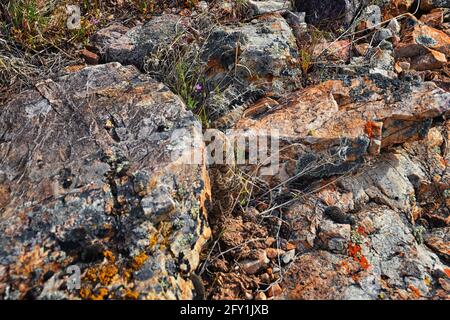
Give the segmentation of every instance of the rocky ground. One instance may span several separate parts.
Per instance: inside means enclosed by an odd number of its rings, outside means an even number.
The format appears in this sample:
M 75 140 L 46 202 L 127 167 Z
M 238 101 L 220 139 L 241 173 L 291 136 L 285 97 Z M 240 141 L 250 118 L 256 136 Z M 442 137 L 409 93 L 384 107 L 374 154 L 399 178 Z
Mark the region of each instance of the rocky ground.
M 0 12 L 7 31 L 0 32 L 0 234 L 0 299 L 15 299 L 450 299 L 450 290 L 450 144 L 450 1 L 442 0 L 260 0 L 219 1 L 100 1 L 98 11 L 83 7 L 83 38 L 64 48 L 54 40 L 56 27 L 36 28 L 39 19 L 22 19 L 22 29 L 16 25 L 18 14 L 3 4 Z M 279 169 L 268 175 L 265 161 L 212 163 L 205 155 L 210 145 L 201 134 L 213 131 L 217 144 L 230 145 L 233 131 L 244 135 L 263 131 L 279 143 Z M 80 272 L 80 288 L 72 287 L 73 267 Z M 238 151 L 250 157 L 250 146 Z

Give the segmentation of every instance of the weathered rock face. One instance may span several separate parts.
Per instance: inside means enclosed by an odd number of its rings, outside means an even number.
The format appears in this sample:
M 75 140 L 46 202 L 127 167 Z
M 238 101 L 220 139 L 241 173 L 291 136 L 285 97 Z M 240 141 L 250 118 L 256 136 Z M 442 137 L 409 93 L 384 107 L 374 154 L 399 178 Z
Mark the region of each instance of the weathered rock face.
M 394 80 L 376 74 L 350 80 L 331 80 L 317 86 L 312 86 L 294 93 L 272 106 L 268 113 L 266 105 L 261 103 L 249 108 L 234 128 L 242 130 L 265 130 L 276 129 L 280 138 L 286 145 L 298 143 L 304 147 L 286 148 L 282 157 L 299 159 L 296 164 L 287 164 L 285 169 L 290 177 L 306 170 L 303 175 L 319 177 L 330 176 L 348 171 L 353 165 L 361 163 L 366 155 L 376 156 L 381 149 L 425 137 L 434 118 L 448 114 L 450 107 L 450 94 L 439 88 L 432 82 L 423 83 L 413 80 Z
M 238 237 L 233 237 L 244 249 L 234 255 L 247 254 L 250 244 L 254 250 L 265 249 L 270 262 L 255 276 L 251 277 L 233 270 L 231 266 L 215 263 L 213 268 L 221 268 L 220 278 L 225 287 L 216 290 L 219 297 L 225 293 L 230 294 L 231 287 L 229 282 L 237 276 L 246 284 L 242 288 L 256 287 L 261 290 L 276 284 L 282 286 L 275 298 L 282 299 L 449 299 L 450 269 L 448 263 L 448 235 L 449 213 L 448 209 L 449 171 L 446 161 L 450 154 L 445 142 L 448 136 L 447 128 L 450 124 L 448 120 L 431 129 L 423 140 L 406 143 L 380 155 L 354 172 L 334 179 L 317 179 L 310 192 L 286 207 L 253 209 L 256 213 L 242 212 L 242 219 L 248 224 L 253 224 L 253 230 L 258 230 L 258 235 L 269 234 L 259 242 L 245 244 L 242 227 Z M 286 264 L 278 259 L 288 250 L 296 250 L 292 262 Z M 336 215 L 326 214 L 330 206 L 337 206 L 341 214 L 352 219 L 336 219 Z M 246 290 L 233 287 L 232 297 L 244 296 Z M 261 224 L 257 222 L 262 215 L 267 222 Z
M 39 83 L 34 90 L 23 92 L 1 108 L 0 178 L 0 297 L 5 299 L 28 298 L 159 298 L 172 299 L 193 297 L 193 285 L 188 277 L 199 263 L 199 251 L 210 235 L 204 206 L 209 194 L 209 181 L 202 161 L 197 165 L 187 165 L 183 159 L 191 153 L 202 154 L 204 145 L 200 137 L 201 131 L 193 115 L 185 109 L 183 102 L 163 85 L 139 73 L 135 67 L 124 67 L 116 62 L 84 69 L 54 81 L 49 80 Z M 81 273 L 81 290 L 68 290 L 68 266 L 80 267 Z M 175 134 L 178 130 L 183 130 L 184 140 Z
M 420 8 L 423 10 L 430 10 L 438 8 L 450 8 L 450 0 L 422 0 L 420 4 Z
M 448 170 L 444 160 L 449 153 L 447 148 L 443 153 L 435 151 L 442 146 L 448 120 L 444 125 L 431 129 L 424 141 L 405 144 L 394 152 L 385 154 L 369 165 L 363 167 L 354 174 L 335 181 L 332 186 L 323 188 L 315 194 L 321 203 L 331 206 L 338 206 L 356 221 L 351 230 L 343 232 L 347 225 L 337 223 L 320 213 L 321 209 L 314 206 L 317 201 L 311 198 L 296 203 L 290 207 L 284 217 L 296 232 L 290 236 L 299 253 L 315 251 L 301 255 L 287 273 L 283 284 L 285 297 L 293 299 L 303 298 L 320 299 L 370 299 L 385 298 L 392 299 L 447 298 L 450 292 L 445 285 L 449 279 L 448 256 L 448 212 L 446 191 L 449 187 Z M 321 291 L 324 285 L 332 290 Z M 335 249 L 343 247 L 344 253 Z
M 248 3 L 251 9 L 251 13 L 254 15 L 260 15 L 262 14 L 274 12 L 286 10 L 292 10 L 292 3 L 291 1 L 281 0 L 249 0 Z
M 395 48 L 396 55 L 398 58 L 405 57 L 411 57 L 426 54 L 431 50 L 437 51 L 445 55 L 447 58 L 450 57 L 450 37 L 444 32 L 426 25 L 412 18 L 408 18 L 405 22 L 401 33 L 402 40 Z
M 96 33 L 93 38 L 93 45 L 98 49 L 102 56 L 102 59 L 106 62 L 119 62 L 126 65 L 131 64 L 136 66 L 142 68 L 147 55 L 153 53 L 159 48 L 165 46 L 169 46 L 174 39 L 183 29 L 186 25 L 186 21 L 175 15 L 168 14 L 155 17 L 145 24 L 130 28 L 124 26 L 119 24 L 114 24 Z
M 350 23 L 359 10 L 362 1 L 358 0 L 296 0 L 295 5 L 298 11 L 306 12 L 306 21 L 311 24 L 330 23 L 343 19 L 346 23 Z
M 361 226 L 352 231 L 352 237 L 344 246 L 344 252 L 348 250 L 350 254 L 338 254 L 331 251 L 319 250 L 301 255 L 288 271 L 282 284 L 285 289 L 283 297 L 291 299 L 378 299 L 382 298 L 395 299 L 414 299 L 433 296 L 432 284 L 436 283 L 440 277 L 435 275 L 444 271 L 445 265 L 440 262 L 438 257 L 427 249 L 424 245 L 418 244 L 407 223 L 398 213 L 382 206 L 370 205 L 358 214 L 358 219 L 370 227 L 369 231 Z
M 382 20 L 381 9 L 378 5 L 372 5 L 365 7 L 363 11 L 362 12 L 360 19 L 359 17 L 358 29 L 362 30 L 365 29 L 379 28 L 381 20 Z
M 274 175 L 263 175 L 264 163 L 225 166 L 211 171 L 215 187 L 222 197 L 213 199 L 218 211 L 210 216 L 213 233 L 220 236 L 216 258 L 206 264 L 214 276 L 209 281 L 218 281 L 219 286 L 212 286 L 209 296 L 215 299 L 232 298 L 253 299 L 450 299 L 450 271 L 448 259 L 450 179 L 448 166 L 450 154 L 447 141 L 449 137 L 450 94 L 443 83 L 448 80 L 448 38 L 443 12 L 432 11 L 421 23 L 409 13 L 387 24 L 383 20 L 415 9 L 413 0 L 390 1 L 386 0 L 364 9 L 355 24 L 364 39 L 356 41 L 355 48 L 347 48 L 352 41 L 345 38 L 332 42 L 314 43 L 312 55 L 324 60 L 322 69 L 319 62 L 304 75 L 314 85 L 275 97 L 258 97 L 239 114 L 233 114 L 232 125 L 243 136 L 250 137 L 252 132 L 275 136 L 280 139 L 280 170 Z M 325 15 L 341 6 L 343 13 L 348 1 L 335 1 L 326 8 L 327 1 L 298 1 L 296 6 L 310 4 L 310 9 Z M 301 35 L 308 36 L 308 27 L 296 33 L 299 47 Z M 243 153 L 250 157 L 253 147 L 249 141 Z M 231 178 L 243 172 L 245 177 L 240 183 Z M 263 250 L 267 253 L 264 257 L 251 255 Z M 226 255 L 219 255 L 223 248 L 228 249 Z M 329 71 L 330 65 L 336 67 L 336 72 Z M 318 14 L 317 23 L 325 21 Z
M 259 94 L 253 92 L 262 90 L 263 94 L 279 96 L 300 86 L 301 71 L 298 64 L 298 51 L 296 41 L 291 29 L 280 14 L 265 14 L 253 22 L 244 24 L 240 26 L 224 26 L 218 27 L 213 31 L 205 45 L 204 60 L 208 63 L 207 78 L 208 86 L 213 93 L 218 88 L 221 93 L 226 87 L 233 86 L 228 91 L 235 91 L 228 97 L 226 91 L 222 100 L 218 97 L 212 97 L 210 109 L 221 115 L 234 107 L 233 97 L 239 104 L 246 103 Z M 213 120 L 218 115 L 212 115 Z

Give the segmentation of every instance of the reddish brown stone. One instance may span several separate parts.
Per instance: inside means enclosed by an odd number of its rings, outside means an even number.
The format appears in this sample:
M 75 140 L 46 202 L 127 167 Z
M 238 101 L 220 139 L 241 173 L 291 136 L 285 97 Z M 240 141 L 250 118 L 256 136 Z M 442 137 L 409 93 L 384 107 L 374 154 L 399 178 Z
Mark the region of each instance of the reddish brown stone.
M 436 28 L 440 28 L 442 25 L 444 21 L 444 10 L 442 9 L 436 9 L 431 12 L 427 14 L 422 15 L 421 19 L 419 20 L 429 26 Z
M 427 54 L 416 56 L 411 59 L 411 68 L 418 71 L 431 70 L 439 69 L 447 64 L 447 60 L 445 54 L 434 50 L 430 50 Z
M 86 49 L 84 49 L 81 51 L 81 55 L 86 62 L 87 64 L 94 65 L 98 64 L 99 60 L 99 56 L 96 54 Z
M 281 295 L 283 291 L 280 285 L 276 283 L 277 284 L 272 285 L 267 292 L 268 297 L 276 297 Z
M 450 53 L 450 37 L 444 32 L 423 24 L 410 17 L 405 23 L 401 36 L 401 40 L 395 48 L 395 51 L 397 58 L 406 57 L 411 57 L 428 53 L 428 49 L 439 51 L 449 57 Z M 413 25 L 408 27 L 408 24 L 412 24 Z

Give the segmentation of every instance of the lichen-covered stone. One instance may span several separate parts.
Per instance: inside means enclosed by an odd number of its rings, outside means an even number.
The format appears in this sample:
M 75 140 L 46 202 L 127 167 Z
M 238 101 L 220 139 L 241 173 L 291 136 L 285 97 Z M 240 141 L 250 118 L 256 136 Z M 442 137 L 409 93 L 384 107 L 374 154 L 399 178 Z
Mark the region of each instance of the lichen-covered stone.
M 420 8 L 423 10 L 430 10 L 438 8 L 450 8 L 450 0 L 421 0 L 420 4 Z
M 208 178 L 203 160 L 197 165 L 187 165 L 183 159 L 192 152 L 202 154 L 204 147 L 199 126 L 191 112 L 185 110 L 183 102 L 163 85 L 140 73 L 132 66 L 124 67 L 116 62 L 82 69 L 78 72 L 64 76 L 55 81 L 47 80 L 36 85 L 36 89 L 23 92 L 1 107 L 0 180 L 1 205 L 0 210 L 0 262 L 1 278 L 0 297 L 6 299 L 31 298 L 155 298 L 176 299 L 193 297 L 193 286 L 188 277 L 199 264 L 199 252 L 210 234 L 206 218 L 205 204 L 210 194 Z M 68 286 L 68 266 L 78 266 L 81 271 L 81 290 L 71 290 Z M 172 139 L 175 130 L 184 130 L 186 136 L 191 135 L 192 139 Z
M 187 23 L 186 20 L 176 15 L 167 14 L 154 17 L 143 25 L 139 25 L 133 28 L 129 28 L 119 24 L 114 24 L 98 31 L 93 37 L 93 45 L 98 49 L 104 62 L 119 62 L 126 65 L 131 64 L 141 68 L 143 67 L 145 59 L 149 54 L 154 53 L 160 48 L 164 46 L 168 46 L 172 43 L 176 36 L 182 33 Z
M 343 19 L 345 23 L 349 24 L 358 12 L 362 1 L 358 0 L 295 0 L 295 7 L 302 12 L 306 12 L 306 21 L 313 24 L 330 23 L 335 23 L 335 22 Z
M 251 9 L 251 13 L 254 15 L 259 15 L 267 13 L 276 12 L 280 12 L 284 10 L 292 10 L 292 3 L 291 1 L 283 0 L 249 0 L 248 3 Z
M 264 94 L 278 96 L 300 87 L 301 71 L 299 67 L 298 52 L 296 40 L 290 27 L 279 13 L 272 14 L 266 14 L 251 22 L 234 26 L 219 26 L 214 29 L 206 42 L 203 59 L 207 62 L 207 83 L 209 91 L 213 94 L 218 91 L 220 93 L 213 96 L 208 107 L 212 113 L 211 117 L 215 120 L 220 116 L 233 109 L 234 101 L 242 100 L 241 104 L 250 103 L 255 91 L 262 90 Z M 232 93 L 227 96 L 226 91 L 232 91 Z
M 288 209 L 284 216 L 296 231 L 290 237 L 301 253 L 288 271 L 282 284 L 286 298 L 295 299 L 426 299 L 445 298 L 445 294 L 439 292 L 439 287 L 446 284 L 442 276 L 448 268 L 448 234 L 449 214 L 444 194 L 449 186 L 447 175 L 448 166 L 442 165 L 442 159 L 448 155 L 448 149 L 443 154 L 435 152 L 436 148 L 444 145 L 442 134 L 445 130 L 445 124 L 432 129 L 424 140 L 404 144 L 393 152 L 382 155 L 371 163 L 363 166 L 352 175 L 343 177 L 304 200 L 298 200 Z M 344 226 L 331 222 L 317 203 L 338 206 L 355 220 L 348 240 L 344 241 L 348 232 L 342 233 Z M 347 249 L 342 251 L 336 250 L 342 243 L 348 243 Z M 322 290 L 324 284 L 329 290 Z M 423 185 L 431 185 L 428 189 Z
M 343 80 L 332 80 L 294 92 L 271 108 L 269 112 L 254 110 L 250 107 L 248 112 L 236 123 L 235 128 L 242 130 L 278 130 L 278 138 L 285 144 L 297 143 L 295 148 L 289 147 L 283 149 L 282 158 L 298 158 L 298 163 L 291 170 L 290 176 L 300 172 L 311 177 L 330 176 L 346 172 L 356 164 L 361 163 L 366 155 L 378 155 L 381 149 L 425 137 L 434 118 L 448 114 L 450 107 L 450 94 L 436 87 L 435 83 L 403 80 L 385 78 L 381 75 L 374 74 L 365 77 Z
M 397 58 L 406 57 L 412 57 L 429 53 L 429 48 L 444 54 L 448 59 L 450 56 L 450 36 L 444 32 L 426 25 L 422 23 L 413 17 L 409 17 L 404 23 L 404 27 L 402 28 L 401 41 L 396 45 L 395 50 L 396 56 Z

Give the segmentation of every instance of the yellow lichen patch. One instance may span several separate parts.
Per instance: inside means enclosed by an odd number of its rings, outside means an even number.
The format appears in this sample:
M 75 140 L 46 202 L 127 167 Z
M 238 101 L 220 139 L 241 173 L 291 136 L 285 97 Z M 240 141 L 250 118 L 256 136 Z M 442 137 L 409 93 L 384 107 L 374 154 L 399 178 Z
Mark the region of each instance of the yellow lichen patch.
M 84 287 L 80 289 L 79 293 L 81 298 L 84 299 L 88 299 L 88 298 L 91 294 L 91 292 L 89 288 Z
M 156 234 L 153 234 L 150 238 L 149 247 L 150 249 L 154 249 L 158 242 L 158 234 L 154 233 Z
M 103 285 L 107 285 L 111 284 L 114 278 L 118 273 L 118 268 L 112 264 L 102 266 L 89 268 L 86 272 L 84 276 L 84 279 L 91 282 L 97 282 L 97 281 Z
M 112 283 L 113 278 L 117 275 L 118 271 L 117 267 L 111 264 L 108 265 L 102 266 L 101 266 L 98 273 L 98 278 L 99 282 L 103 285 L 108 285 Z
M 124 299 L 137 300 L 139 297 L 139 293 L 135 291 L 128 289 L 127 288 L 124 295 Z
M 165 247 L 169 247 L 170 245 L 170 240 L 169 238 L 172 233 L 172 229 L 173 227 L 172 223 L 163 221 L 163 222 L 160 223 L 160 226 L 159 231 L 163 238 L 163 242 L 161 245 L 161 250 L 165 249 L 163 248 Z
M 431 277 L 425 276 L 424 281 L 427 286 L 430 287 L 432 286 L 432 282 L 430 278 Z
M 35 246 L 31 251 L 25 252 L 18 258 L 17 269 L 17 273 L 27 277 L 30 273 L 44 265 L 44 260 L 46 253 L 39 246 Z
M 127 281 L 129 281 L 131 277 L 133 270 L 124 268 L 125 269 L 122 269 L 123 278 Z
M 92 300 L 103 300 L 108 296 L 109 292 L 106 288 L 101 288 L 98 290 L 98 294 L 95 295 L 91 295 L 90 298 Z
M 84 279 L 89 281 L 94 282 L 97 280 L 97 269 L 95 268 L 89 268 L 86 272 L 84 278 Z
M 143 252 L 134 257 L 134 258 L 131 265 L 133 270 L 139 270 L 146 261 L 148 258 L 148 257 L 146 253 Z
M 113 253 L 109 250 L 105 250 L 103 253 L 103 255 L 110 263 L 114 263 L 115 261 L 115 257 Z

